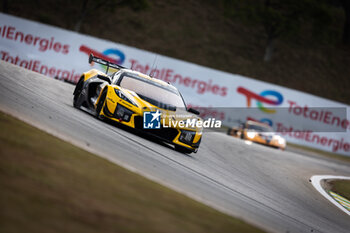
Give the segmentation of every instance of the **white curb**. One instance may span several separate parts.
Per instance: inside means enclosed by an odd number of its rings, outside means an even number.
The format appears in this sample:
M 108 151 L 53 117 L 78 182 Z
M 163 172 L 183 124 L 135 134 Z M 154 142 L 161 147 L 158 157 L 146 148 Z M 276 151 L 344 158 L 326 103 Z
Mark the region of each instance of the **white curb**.
M 340 176 L 321 175 L 315 175 L 310 178 L 310 180 L 315 189 L 319 192 L 332 203 L 335 205 L 344 212 L 350 216 L 350 212 L 335 200 L 323 189 L 321 185 L 321 181 L 325 179 L 335 179 L 350 180 L 350 177 Z

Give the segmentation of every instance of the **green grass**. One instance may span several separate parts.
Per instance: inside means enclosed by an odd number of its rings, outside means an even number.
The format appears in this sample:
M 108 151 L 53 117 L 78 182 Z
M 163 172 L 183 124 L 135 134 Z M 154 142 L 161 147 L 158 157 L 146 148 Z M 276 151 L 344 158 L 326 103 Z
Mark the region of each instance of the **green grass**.
M 344 197 L 349 200 L 350 200 L 350 180 L 335 180 L 330 182 L 331 187 L 331 191 L 332 191 Z
M 0 112 L 0 207 L 0 232 L 33 232 L 37 233 L 66 232 L 82 232 L 86 233 L 93 232 L 182 232 L 261 232 L 260 230 L 242 221 L 226 215 L 198 202 L 118 166 L 110 162 L 45 133 L 14 118 Z

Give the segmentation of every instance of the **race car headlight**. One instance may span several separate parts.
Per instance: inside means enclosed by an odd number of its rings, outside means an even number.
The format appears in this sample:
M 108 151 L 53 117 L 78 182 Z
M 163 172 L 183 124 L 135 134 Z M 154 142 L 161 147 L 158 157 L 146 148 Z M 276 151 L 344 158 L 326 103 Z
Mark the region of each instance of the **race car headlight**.
M 256 136 L 256 132 L 247 132 L 247 137 L 251 139 L 252 139 Z
M 281 137 L 278 137 L 278 143 L 282 145 L 285 144 L 285 139 Z
M 181 134 L 179 138 L 179 142 L 180 141 L 186 144 L 191 144 L 193 140 L 196 133 L 195 131 L 181 130 Z
M 122 91 L 118 89 L 114 89 L 116 94 L 122 99 L 133 105 L 137 106 L 136 104 L 127 97 L 124 95 Z

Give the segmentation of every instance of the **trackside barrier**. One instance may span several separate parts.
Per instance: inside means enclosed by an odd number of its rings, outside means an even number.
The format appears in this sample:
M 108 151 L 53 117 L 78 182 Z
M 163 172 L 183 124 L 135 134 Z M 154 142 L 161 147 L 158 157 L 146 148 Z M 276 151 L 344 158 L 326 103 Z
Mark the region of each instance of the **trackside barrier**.
M 152 73 L 153 77 L 172 83 L 180 90 L 188 104 L 201 110 L 205 117 L 214 117 L 223 121 L 224 125 L 230 126 L 246 119 L 260 120 L 269 124 L 290 142 L 340 154 L 350 156 L 350 123 L 349 119 L 350 106 L 291 89 L 242 76 L 216 70 L 146 51 L 113 42 L 84 35 L 63 29 L 0 13 L 0 55 L 3 60 L 45 75 L 75 83 L 83 72 L 92 68 L 105 69 L 96 63 L 92 67 L 87 61 L 90 53 L 110 61 L 148 74 Z M 156 57 L 156 66 L 152 67 Z

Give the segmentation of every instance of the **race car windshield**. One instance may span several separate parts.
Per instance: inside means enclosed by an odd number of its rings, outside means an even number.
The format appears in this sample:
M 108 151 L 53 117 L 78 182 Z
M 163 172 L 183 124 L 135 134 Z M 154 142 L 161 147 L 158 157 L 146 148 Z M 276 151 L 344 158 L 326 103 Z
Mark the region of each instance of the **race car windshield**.
M 249 124 L 248 129 L 253 130 L 259 132 L 271 132 L 273 131 L 272 128 L 266 126 L 265 128 L 265 126 L 255 125 L 250 125 Z
M 158 82 L 153 82 L 146 79 L 138 76 L 134 74 L 127 73 L 123 75 L 122 74 L 119 85 L 123 88 L 129 89 L 139 95 L 139 97 L 156 106 L 165 109 L 174 110 L 178 107 L 185 108 L 185 105 L 182 98 L 176 89 L 171 87 L 167 87 L 157 83 Z

